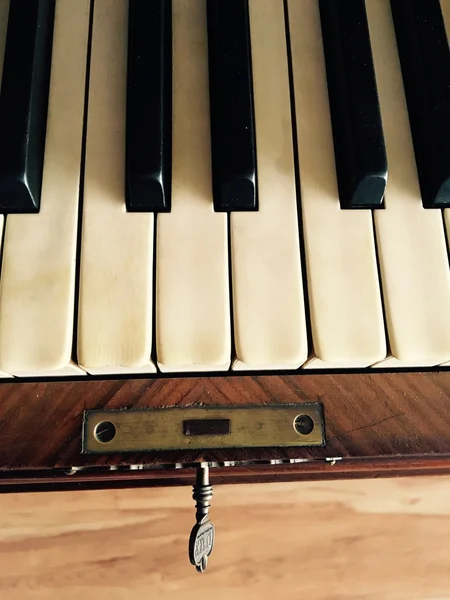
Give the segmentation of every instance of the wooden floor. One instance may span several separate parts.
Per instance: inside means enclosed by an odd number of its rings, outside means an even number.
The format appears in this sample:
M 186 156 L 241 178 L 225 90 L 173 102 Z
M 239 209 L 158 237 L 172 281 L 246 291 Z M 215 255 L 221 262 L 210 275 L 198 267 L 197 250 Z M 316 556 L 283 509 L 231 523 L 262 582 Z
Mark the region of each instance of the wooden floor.
M 268 599 L 385 600 L 450 599 L 450 477 L 410 479 L 224 486 L 215 489 L 212 514 L 217 534 L 216 545 L 207 574 L 198 575 L 187 561 L 187 541 L 194 514 L 190 488 L 57 493 L 0 496 L 0 600 L 24 600 L 35 598 L 48 600 L 197 599 L 213 600 Z

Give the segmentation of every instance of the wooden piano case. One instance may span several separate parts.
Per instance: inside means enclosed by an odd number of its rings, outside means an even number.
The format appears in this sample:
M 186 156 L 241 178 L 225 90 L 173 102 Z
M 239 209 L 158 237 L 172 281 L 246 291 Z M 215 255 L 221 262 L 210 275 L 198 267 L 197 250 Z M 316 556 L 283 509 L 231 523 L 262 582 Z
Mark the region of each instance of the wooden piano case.
M 422 473 L 434 474 L 450 472 L 450 371 L 429 371 L 335 373 L 309 372 L 289 374 L 193 376 L 164 376 L 124 379 L 86 378 L 68 381 L 5 381 L 0 386 L 0 491 L 184 484 L 193 484 L 196 464 L 210 462 L 211 483 L 295 480 L 309 478 L 366 477 Z M 134 409 L 207 406 L 229 407 L 272 405 L 317 402 L 323 406 L 325 429 L 325 444 L 319 447 L 251 448 L 165 451 L 113 454 L 84 454 L 81 443 L 84 411 L 95 409 Z

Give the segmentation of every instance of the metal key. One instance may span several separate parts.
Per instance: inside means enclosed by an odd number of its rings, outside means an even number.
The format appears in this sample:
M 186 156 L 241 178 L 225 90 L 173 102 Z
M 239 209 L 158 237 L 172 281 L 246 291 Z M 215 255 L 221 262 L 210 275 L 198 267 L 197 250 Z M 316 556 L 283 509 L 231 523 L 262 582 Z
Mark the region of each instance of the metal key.
M 209 556 L 213 550 L 215 535 L 214 525 L 209 518 L 210 503 L 213 493 L 212 487 L 209 482 L 209 466 L 203 466 L 197 469 L 196 479 L 196 483 L 193 487 L 193 498 L 196 502 L 196 523 L 192 529 L 189 541 L 189 555 L 190 561 L 200 573 L 205 571 L 207 566 Z

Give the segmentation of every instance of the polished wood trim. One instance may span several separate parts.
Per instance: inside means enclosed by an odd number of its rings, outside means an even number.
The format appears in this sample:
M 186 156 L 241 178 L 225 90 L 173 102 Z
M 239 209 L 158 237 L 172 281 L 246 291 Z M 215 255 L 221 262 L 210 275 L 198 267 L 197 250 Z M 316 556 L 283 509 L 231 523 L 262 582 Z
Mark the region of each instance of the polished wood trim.
M 105 467 L 109 466 L 187 464 L 202 462 L 245 461 L 300 459 L 316 460 L 330 458 L 374 460 L 373 469 L 378 469 L 378 459 L 416 460 L 420 462 L 430 457 L 447 464 L 450 453 L 450 371 L 443 372 L 331 374 L 318 373 L 286 375 L 139 378 L 124 380 L 103 380 L 95 379 L 53 382 L 9 382 L 0 384 L 0 469 L 4 471 L 27 469 L 69 469 L 73 467 Z M 247 449 L 109 454 L 97 455 L 81 454 L 81 436 L 83 411 L 87 409 L 135 409 L 175 406 L 229 406 L 260 405 L 304 402 L 322 402 L 324 410 L 327 441 L 325 447 Z M 342 463 L 347 469 L 348 461 Z
M 271 464 L 237 465 L 225 467 L 210 467 L 210 480 L 212 485 L 252 483 L 288 482 L 297 481 L 375 478 L 381 476 L 385 478 L 419 475 L 450 475 L 450 456 L 443 456 L 438 459 L 424 456 L 411 458 L 357 459 L 329 460 L 313 460 L 306 462 L 289 464 Z M 128 470 L 122 471 L 98 468 L 89 468 L 73 471 L 61 469 L 49 469 L 42 471 L 5 471 L 0 478 L 0 493 L 40 491 L 57 491 L 114 488 L 131 488 L 194 485 L 197 466 L 187 465 L 182 468 L 170 468 L 150 470 Z

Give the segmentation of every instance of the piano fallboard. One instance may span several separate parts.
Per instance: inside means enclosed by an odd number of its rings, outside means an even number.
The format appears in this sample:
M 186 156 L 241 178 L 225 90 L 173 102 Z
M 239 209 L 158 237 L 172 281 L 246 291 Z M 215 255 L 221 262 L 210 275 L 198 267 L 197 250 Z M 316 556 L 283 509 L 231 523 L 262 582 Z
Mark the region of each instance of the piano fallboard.
M 429 371 L 418 372 L 306 373 L 294 374 L 157 377 L 106 380 L 93 378 L 79 380 L 4 382 L 0 386 L 0 490 L 8 490 L 11 486 L 50 485 L 75 486 L 131 484 L 150 485 L 183 481 L 200 462 L 212 464 L 212 479 L 217 481 L 298 479 L 307 478 L 367 476 L 425 472 L 450 472 L 450 371 Z M 326 442 L 324 446 L 308 447 L 219 449 L 83 454 L 81 441 L 84 410 L 134 409 L 207 406 L 226 407 L 271 405 L 320 402 L 324 412 Z

